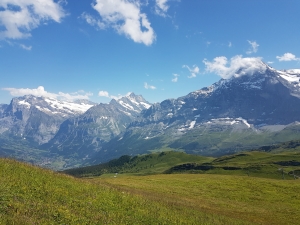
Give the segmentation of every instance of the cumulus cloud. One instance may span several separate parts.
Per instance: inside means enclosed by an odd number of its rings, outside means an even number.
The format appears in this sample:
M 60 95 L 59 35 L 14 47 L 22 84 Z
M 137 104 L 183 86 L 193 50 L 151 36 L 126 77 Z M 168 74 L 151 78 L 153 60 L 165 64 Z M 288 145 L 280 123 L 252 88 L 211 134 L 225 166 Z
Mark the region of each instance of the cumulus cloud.
M 191 75 L 187 77 L 190 78 L 195 78 L 199 72 L 200 70 L 198 66 L 194 65 L 193 68 L 188 67 L 190 66 L 184 65 L 181 67 L 186 68 L 190 71 Z
M 144 84 L 144 88 L 147 89 L 152 89 L 153 90 L 157 88 L 154 86 L 152 86 L 145 82 Z
M 2 88 L 2 90 L 9 91 L 10 95 L 15 96 L 32 95 L 40 97 L 45 97 L 59 99 L 59 100 L 72 101 L 79 99 L 89 99 L 89 96 L 92 96 L 93 94 L 89 92 L 84 92 L 83 90 L 76 92 L 72 93 L 68 93 L 60 92 L 58 94 L 49 92 L 46 91 L 43 86 L 39 86 L 39 87 L 35 89 L 23 88 Z
M 0 39 L 18 39 L 27 38 L 31 36 L 30 30 L 38 27 L 41 23 L 50 20 L 52 20 L 59 23 L 66 14 L 62 7 L 63 1 L 54 2 L 54 0 L 0 0 L 0 24 L 3 28 L 0 32 Z
M 217 57 L 211 62 L 210 62 L 205 59 L 203 61 L 206 67 L 206 72 L 214 73 L 225 79 L 228 79 L 232 77 L 232 76 L 237 77 L 242 76 L 247 74 L 252 75 L 256 72 L 263 72 L 266 70 L 266 66 L 261 60 L 261 58 L 253 58 L 255 57 L 249 58 L 244 58 L 240 55 L 237 55 L 230 59 L 230 62 L 225 56 Z
M 139 0 L 95 0 L 95 2 L 92 6 L 100 15 L 101 19 L 97 19 L 87 13 L 83 13 L 82 16 L 89 24 L 101 29 L 105 28 L 110 27 L 114 28 L 119 34 L 123 34 L 134 41 L 138 43 L 142 43 L 146 45 L 150 45 L 155 41 L 156 37 L 155 33 L 150 23 L 147 18 L 146 14 L 141 13 Z
M 106 91 L 99 91 L 98 96 L 103 97 L 109 97 L 109 93 Z
M 179 75 L 177 74 L 173 74 L 174 78 L 173 76 L 172 82 L 177 82 L 178 80 Z
M 155 10 L 156 14 L 164 17 L 166 16 L 166 13 L 169 8 L 168 4 L 167 6 L 167 1 L 169 0 L 156 0 Z
M 276 58 L 280 61 L 300 61 L 300 58 L 297 58 L 294 54 L 290 53 L 285 53 L 284 55 L 280 56 L 276 56 Z
M 249 54 L 256 53 L 258 50 L 259 44 L 255 41 L 249 41 L 248 39 L 248 43 L 251 45 L 250 49 L 245 53 Z

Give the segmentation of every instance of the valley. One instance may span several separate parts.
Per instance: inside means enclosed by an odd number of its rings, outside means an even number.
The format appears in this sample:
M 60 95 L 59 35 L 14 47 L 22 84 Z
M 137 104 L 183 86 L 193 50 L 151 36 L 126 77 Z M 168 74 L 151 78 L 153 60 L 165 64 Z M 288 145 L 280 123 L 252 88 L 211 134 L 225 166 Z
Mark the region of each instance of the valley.
M 239 0 L 227 1 L 214 0 L 200 1 L 163 0 L 91 0 L 81 1 L 59 0 L 0 0 L 0 225 L 246 225 L 300 225 L 300 63 L 299 0 L 284 1 L 280 0 L 267 1 Z

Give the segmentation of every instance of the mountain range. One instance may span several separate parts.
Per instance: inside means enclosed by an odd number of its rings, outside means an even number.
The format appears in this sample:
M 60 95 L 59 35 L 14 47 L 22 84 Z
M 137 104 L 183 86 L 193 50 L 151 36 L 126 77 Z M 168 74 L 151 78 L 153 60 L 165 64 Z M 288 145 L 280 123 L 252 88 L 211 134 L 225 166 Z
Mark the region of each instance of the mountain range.
M 130 155 L 143 154 L 150 151 L 177 150 L 195 154 L 208 155 L 221 155 L 295 139 L 299 139 L 300 122 L 300 69 L 278 71 L 260 61 L 260 66 L 254 69 L 240 68 L 230 79 L 222 79 L 212 85 L 190 93 L 185 96 L 174 99 L 168 99 L 159 103 L 151 104 L 142 97 L 131 93 L 119 99 L 113 99 L 107 104 L 98 104 L 87 101 L 65 102 L 44 97 L 28 96 L 13 98 L 9 105 L 0 104 L 0 154 L 17 157 L 20 150 L 12 147 L 18 139 L 28 147 L 43 150 L 44 157 L 48 158 L 50 167 L 57 169 L 82 165 L 89 165 L 107 161 L 125 154 Z M 59 157 L 60 165 L 54 163 Z M 8 153 L 2 149 L 11 149 Z

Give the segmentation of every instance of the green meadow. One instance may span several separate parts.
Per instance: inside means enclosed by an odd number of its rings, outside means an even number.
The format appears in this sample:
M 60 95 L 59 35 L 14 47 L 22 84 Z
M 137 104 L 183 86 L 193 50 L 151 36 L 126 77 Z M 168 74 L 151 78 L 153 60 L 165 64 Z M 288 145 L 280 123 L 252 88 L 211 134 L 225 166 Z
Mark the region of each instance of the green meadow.
M 107 174 L 100 176 L 77 178 L 8 159 L 0 159 L 0 224 L 297 224 L 300 219 L 300 201 L 299 197 L 300 185 L 299 180 L 275 179 L 236 175 L 202 174 L 164 174 L 146 175 L 138 174 L 139 176 L 127 174 Z
M 299 151 L 289 151 L 277 153 L 273 153 L 260 151 L 254 151 L 242 152 L 231 155 L 228 155 L 216 158 L 193 155 L 182 152 L 166 151 L 168 152 L 159 152 L 131 157 L 129 156 L 123 156 L 118 159 L 112 160 L 106 163 L 92 166 L 70 169 L 62 172 L 78 177 L 108 176 L 106 174 L 114 173 L 130 175 L 139 175 L 170 174 L 188 173 L 197 174 L 214 174 L 233 175 L 257 177 L 277 179 L 295 179 L 300 177 L 300 155 Z

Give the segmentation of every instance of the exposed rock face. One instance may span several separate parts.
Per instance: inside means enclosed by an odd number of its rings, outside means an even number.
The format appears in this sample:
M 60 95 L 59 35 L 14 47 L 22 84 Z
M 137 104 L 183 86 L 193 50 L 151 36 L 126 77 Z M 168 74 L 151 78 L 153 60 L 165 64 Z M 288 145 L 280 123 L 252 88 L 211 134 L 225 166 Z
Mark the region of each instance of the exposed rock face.
M 267 124 L 271 125 L 278 124 L 288 124 L 293 122 L 299 120 L 300 104 L 299 106 L 300 88 L 300 74 L 277 71 L 267 66 L 267 70 L 262 73 L 258 72 L 252 75 L 245 75 L 238 77 L 233 77 L 227 80 L 221 80 L 209 87 L 191 93 L 186 96 L 175 99 L 166 100 L 159 104 L 154 105 L 144 112 L 143 116 L 147 122 L 153 122 L 164 121 L 169 124 L 175 121 L 180 120 L 184 122 L 188 120 L 194 121 L 198 124 L 212 119 L 221 118 L 243 118 L 249 123 L 256 125 Z
M 142 111 L 140 119 L 132 123 L 127 129 L 123 136 L 114 139 L 103 146 L 103 151 L 98 154 L 98 158 L 114 158 L 111 156 L 126 154 L 140 154 L 156 148 L 169 147 L 186 150 L 186 151 L 209 155 L 214 150 L 219 153 L 247 148 L 241 144 L 243 138 L 245 138 L 245 142 L 251 139 L 254 143 L 258 135 L 264 132 L 279 132 L 290 126 L 296 126 L 294 122 L 300 120 L 300 70 L 277 71 L 261 62 L 263 70 L 259 70 L 250 74 L 238 74 L 229 79 L 223 79 L 209 87 L 204 88 L 177 99 L 168 99 L 162 102 L 152 105 L 149 109 Z M 272 139 L 268 136 L 266 140 L 272 143 Z M 241 143 L 235 143 L 239 137 Z M 230 138 L 236 134 L 236 139 Z M 248 148 L 255 146 L 249 144 Z
M 208 155 L 220 155 L 257 147 L 291 139 L 299 139 L 300 124 L 300 70 L 277 71 L 262 62 L 258 69 L 246 74 L 242 67 L 232 78 L 222 79 L 209 87 L 203 88 L 176 99 L 168 99 L 162 102 L 151 105 L 142 96 L 138 96 L 132 93 L 120 99 L 114 99 L 108 104 L 94 104 L 84 100 L 69 103 L 41 97 L 27 96 L 13 99 L 9 105 L 0 105 L 0 140 L 3 135 L 24 138 L 37 146 L 42 144 L 42 148 L 48 150 L 50 155 L 54 155 L 69 160 L 67 166 L 73 166 L 77 163 L 98 163 L 127 154 L 142 154 L 156 149 L 169 148 L 184 150 L 189 153 Z
M 140 114 L 141 111 L 150 107 L 150 105 L 142 96 L 138 96 L 132 93 L 118 100 L 112 99 L 109 104 L 102 104 L 102 103 L 91 108 L 85 113 L 77 117 L 71 118 L 63 122 L 59 130 L 53 139 L 49 143 L 44 146 L 44 148 L 49 149 L 53 152 L 59 152 L 63 154 L 79 154 L 83 156 L 87 155 L 93 152 L 98 151 L 102 148 L 102 143 L 107 142 L 124 131 L 131 122 L 135 121 Z
M 73 103 L 60 101 L 53 99 L 28 95 L 23 97 L 13 98 L 9 105 L 1 105 L 0 110 L 0 134 L 10 135 L 22 137 L 25 139 L 29 139 L 33 144 L 38 145 L 48 142 L 57 132 L 61 123 L 68 118 L 81 114 L 96 103 Z

